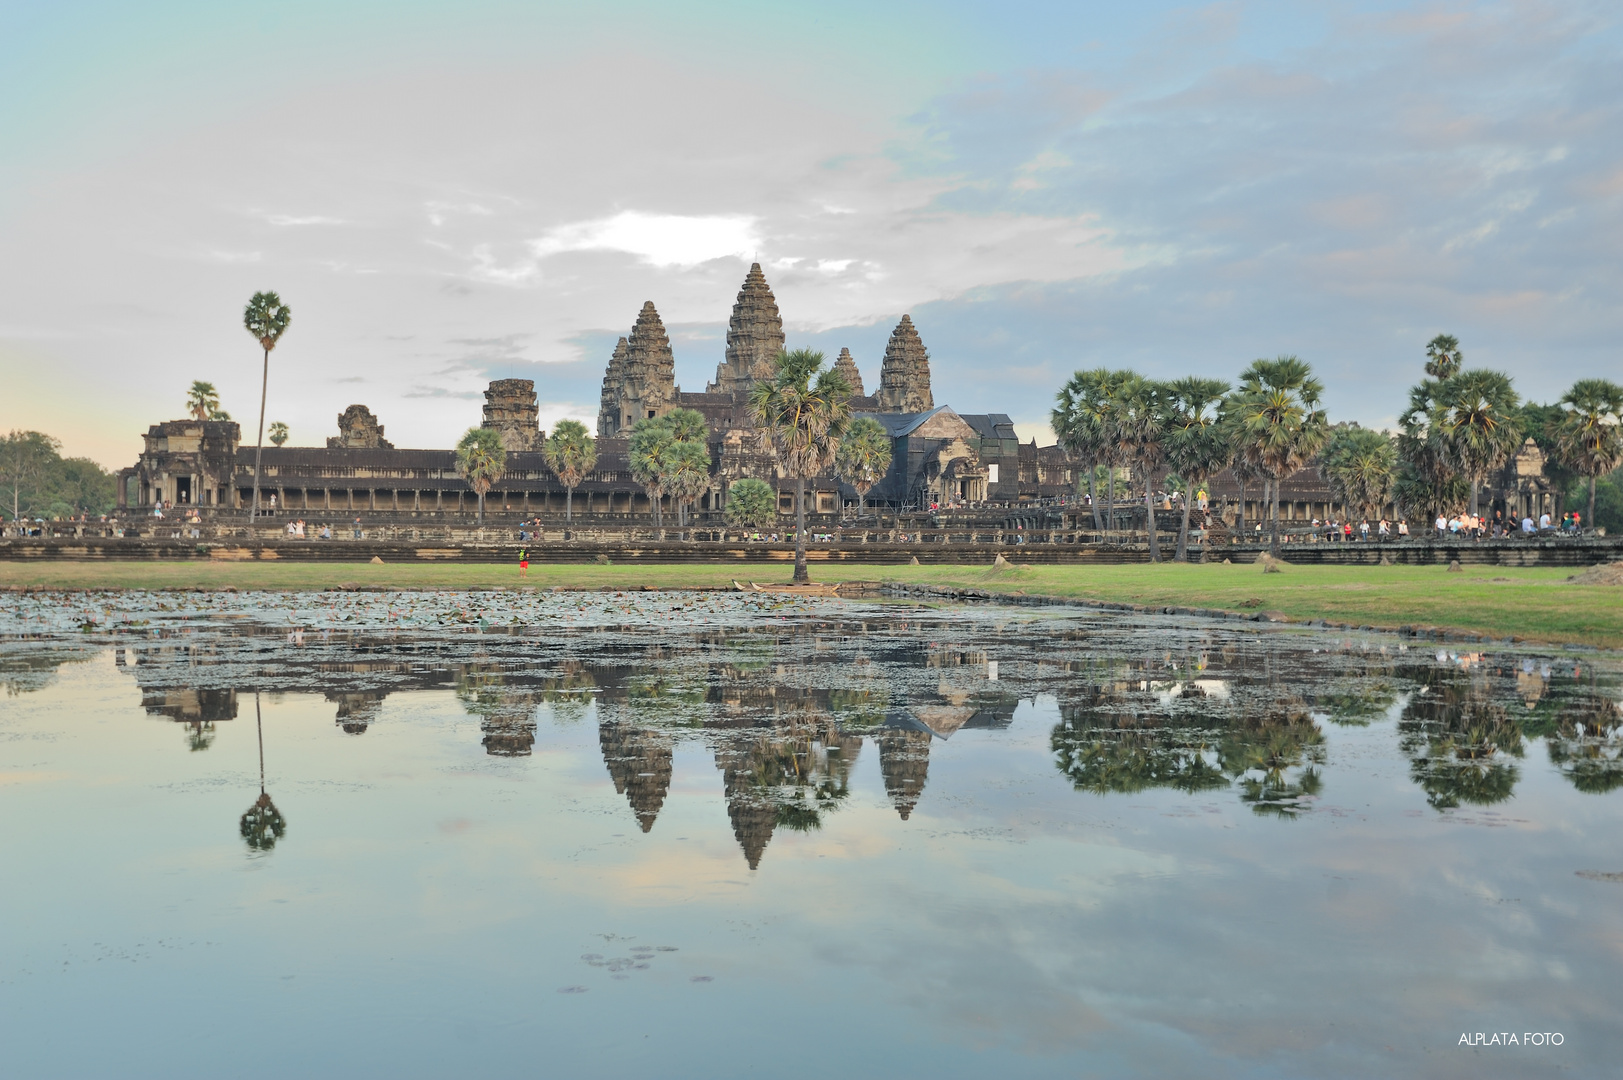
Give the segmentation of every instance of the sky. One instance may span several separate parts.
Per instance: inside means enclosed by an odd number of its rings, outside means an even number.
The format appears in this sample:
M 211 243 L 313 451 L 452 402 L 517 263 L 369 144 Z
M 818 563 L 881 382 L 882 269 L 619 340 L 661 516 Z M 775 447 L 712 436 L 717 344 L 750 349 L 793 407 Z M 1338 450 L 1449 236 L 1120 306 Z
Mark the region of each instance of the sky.
M 1458 335 L 1468 364 L 1507 371 L 1524 397 L 1554 401 L 1576 378 L 1623 376 L 1623 11 L 1606 3 L 1068 3 L 569 4 L 328 0 L 263 4 L 0 0 L 0 429 L 40 429 L 111 468 L 133 464 L 148 424 L 180 416 L 191 380 L 211 380 L 252 439 L 262 360 L 240 317 L 254 291 L 277 290 L 295 315 L 270 364 L 267 419 L 289 423 L 293 444 L 321 445 L 348 404 L 368 404 L 398 447 L 446 447 L 478 419 L 489 379 L 534 378 L 545 427 L 568 415 L 594 424 L 604 364 L 649 299 L 672 333 L 678 384 L 700 391 L 722 357 L 726 320 L 750 261 L 762 262 L 795 347 L 850 348 L 871 390 L 891 327 L 909 312 L 931 354 L 935 399 L 964 412 L 1005 411 L 1041 442 L 1055 391 L 1074 370 L 1110 365 L 1165 379 L 1193 373 L 1231 378 L 1256 357 L 1298 354 L 1322 377 L 1331 418 L 1391 425 L 1435 333 Z

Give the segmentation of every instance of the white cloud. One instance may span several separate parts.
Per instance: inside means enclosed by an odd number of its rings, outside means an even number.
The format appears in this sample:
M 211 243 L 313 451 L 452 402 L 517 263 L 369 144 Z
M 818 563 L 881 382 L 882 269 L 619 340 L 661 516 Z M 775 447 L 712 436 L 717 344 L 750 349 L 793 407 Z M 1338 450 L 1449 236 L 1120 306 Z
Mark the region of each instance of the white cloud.
M 761 247 L 754 216 L 739 215 L 691 216 L 624 211 L 610 217 L 558 226 L 530 242 L 537 259 L 574 251 L 614 251 L 634 254 L 655 267 L 689 267 L 724 257 L 752 257 Z
M 343 219 L 316 215 L 312 216 L 297 216 L 282 214 L 263 215 L 263 219 L 270 225 L 281 227 L 321 225 L 336 225 L 347 224 Z

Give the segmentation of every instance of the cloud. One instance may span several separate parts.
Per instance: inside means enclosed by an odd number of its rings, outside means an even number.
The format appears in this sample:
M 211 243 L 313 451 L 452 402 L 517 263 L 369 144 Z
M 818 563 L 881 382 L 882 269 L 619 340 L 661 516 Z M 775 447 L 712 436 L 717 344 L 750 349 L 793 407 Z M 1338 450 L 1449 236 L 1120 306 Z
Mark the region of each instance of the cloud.
M 564 225 L 550 229 L 529 244 L 535 256 L 540 259 L 568 252 L 593 251 L 614 251 L 635 255 L 654 267 L 690 267 L 713 260 L 729 257 L 752 257 L 762 246 L 756 230 L 756 217 L 745 215 L 691 216 L 624 211 L 610 217 Z
M 262 215 L 262 220 L 274 226 L 283 227 L 322 225 L 340 225 L 348 223 L 342 219 L 323 216 L 297 216 L 282 214 Z

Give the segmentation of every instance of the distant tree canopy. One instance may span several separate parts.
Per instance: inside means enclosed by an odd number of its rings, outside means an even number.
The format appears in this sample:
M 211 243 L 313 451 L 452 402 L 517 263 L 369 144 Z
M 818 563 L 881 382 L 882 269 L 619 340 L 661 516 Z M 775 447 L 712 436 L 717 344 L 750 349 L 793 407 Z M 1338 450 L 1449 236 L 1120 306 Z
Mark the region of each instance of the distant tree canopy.
M 100 515 L 112 511 L 116 501 L 114 477 L 95 462 L 87 458 L 63 458 L 60 454 L 60 441 L 40 432 L 15 430 L 0 437 L 0 491 L 4 497 L 4 510 L 13 517 L 64 518 L 81 515 Z

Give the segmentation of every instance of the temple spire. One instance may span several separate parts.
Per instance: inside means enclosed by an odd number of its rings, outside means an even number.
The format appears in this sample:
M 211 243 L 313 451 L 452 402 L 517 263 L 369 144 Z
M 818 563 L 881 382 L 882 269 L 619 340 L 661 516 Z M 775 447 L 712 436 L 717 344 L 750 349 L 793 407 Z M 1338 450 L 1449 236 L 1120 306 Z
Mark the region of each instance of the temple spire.
M 752 264 L 737 297 L 729 322 L 724 361 L 718 367 L 715 381 L 706 388 L 709 393 L 748 393 L 757 380 L 770 377 L 774 359 L 785 347 L 786 339 L 777 303 L 758 262 Z
M 856 396 L 866 396 L 862 376 L 848 348 L 842 348 L 832 370 L 841 377 L 851 389 L 851 395 Z
M 934 408 L 930 382 L 929 356 L 909 316 L 905 313 L 891 335 L 884 354 L 879 391 L 876 396 L 881 408 L 890 411 L 906 413 L 926 412 Z

